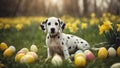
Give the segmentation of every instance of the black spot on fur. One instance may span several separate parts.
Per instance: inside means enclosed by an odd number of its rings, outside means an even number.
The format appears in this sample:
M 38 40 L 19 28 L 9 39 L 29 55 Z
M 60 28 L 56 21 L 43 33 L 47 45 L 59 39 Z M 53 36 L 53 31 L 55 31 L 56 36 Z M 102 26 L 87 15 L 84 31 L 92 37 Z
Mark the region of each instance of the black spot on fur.
M 82 40 L 81 43 L 83 43 Z
M 70 36 L 73 37 L 75 36 Z
M 78 39 L 75 40 L 78 41 Z
M 75 44 L 77 43 L 75 42 L 74 42 Z
M 58 40 L 60 37 L 61 36 L 58 36 Z
M 67 38 L 70 39 L 69 35 Z
M 62 44 L 63 45 L 64 45 L 63 41 Z
M 84 45 L 87 46 L 87 44 Z
M 71 49 L 71 45 L 70 47 L 67 49 Z

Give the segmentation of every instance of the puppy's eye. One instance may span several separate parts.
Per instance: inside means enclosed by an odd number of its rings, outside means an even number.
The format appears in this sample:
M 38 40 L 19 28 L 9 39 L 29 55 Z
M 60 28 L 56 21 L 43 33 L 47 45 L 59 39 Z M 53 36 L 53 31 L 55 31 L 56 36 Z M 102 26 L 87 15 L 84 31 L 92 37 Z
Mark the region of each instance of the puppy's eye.
M 55 25 L 58 25 L 57 21 L 56 23 L 55 21 Z
M 48 24 L 49 25 L 51 25 L 50 21 Z

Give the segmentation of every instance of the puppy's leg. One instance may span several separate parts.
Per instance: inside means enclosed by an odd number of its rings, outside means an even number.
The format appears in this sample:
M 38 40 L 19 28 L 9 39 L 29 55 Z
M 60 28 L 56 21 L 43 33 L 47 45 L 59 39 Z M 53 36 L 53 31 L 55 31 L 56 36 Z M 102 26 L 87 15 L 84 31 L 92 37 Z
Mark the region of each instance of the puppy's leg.
M 45 62 L 47 62 L 52 56 L 52 52 L 49 48 L 48 46 L 47 49 L 47 59 L 46 57 Z
M 66 46 L 64 46 L 63 49 L 63 53 L 66 60 L 70 63 L 72 62 L 70 58 L 70 55 Z

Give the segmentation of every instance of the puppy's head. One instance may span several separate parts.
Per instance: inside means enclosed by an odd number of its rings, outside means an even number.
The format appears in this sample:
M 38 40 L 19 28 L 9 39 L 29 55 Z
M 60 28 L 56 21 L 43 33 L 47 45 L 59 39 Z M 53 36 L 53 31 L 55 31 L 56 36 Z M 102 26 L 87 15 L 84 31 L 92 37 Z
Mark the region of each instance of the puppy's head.
M 65 27 L 65 23 L 61 20 L 57 18 L 53 17 L 51 17 L 42 22 L 40 26 L 41 26 L 41 29 L 45 31 L 46 33 L 46 31 L 51 35 L 55 35 L 61 31 L 63 31 Z

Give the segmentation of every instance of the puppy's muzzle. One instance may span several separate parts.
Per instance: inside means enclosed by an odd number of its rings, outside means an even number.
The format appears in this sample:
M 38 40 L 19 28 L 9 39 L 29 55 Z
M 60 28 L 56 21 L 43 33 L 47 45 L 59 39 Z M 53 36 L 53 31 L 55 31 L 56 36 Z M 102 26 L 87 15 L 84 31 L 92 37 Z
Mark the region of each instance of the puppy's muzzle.
M 55 33 L 55 28 L 51 28 L 51 33 Z

